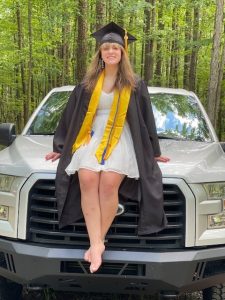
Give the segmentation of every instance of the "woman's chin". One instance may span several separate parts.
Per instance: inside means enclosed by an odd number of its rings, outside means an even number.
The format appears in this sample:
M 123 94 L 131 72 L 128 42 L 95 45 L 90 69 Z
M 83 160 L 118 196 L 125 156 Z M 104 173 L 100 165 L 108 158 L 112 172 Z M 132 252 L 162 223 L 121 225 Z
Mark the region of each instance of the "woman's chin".
M 106 62 L 105 65 L 108 66 L 115 66 L 119 64 L 119 62 L 115 61 L 109 61 L 111 62 Z

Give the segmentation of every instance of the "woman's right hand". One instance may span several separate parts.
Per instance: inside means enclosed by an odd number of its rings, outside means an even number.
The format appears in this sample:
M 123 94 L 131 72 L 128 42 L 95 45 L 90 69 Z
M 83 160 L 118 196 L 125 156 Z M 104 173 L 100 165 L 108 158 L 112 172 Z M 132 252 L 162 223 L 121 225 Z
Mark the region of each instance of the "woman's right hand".
M 62 153 L 52 152 L 51 152 L 49 153 L 45 156 L 46 161 L 47 160 L 52 160 L 52 162 L 53 162 L 60 158 L 61 154 Z

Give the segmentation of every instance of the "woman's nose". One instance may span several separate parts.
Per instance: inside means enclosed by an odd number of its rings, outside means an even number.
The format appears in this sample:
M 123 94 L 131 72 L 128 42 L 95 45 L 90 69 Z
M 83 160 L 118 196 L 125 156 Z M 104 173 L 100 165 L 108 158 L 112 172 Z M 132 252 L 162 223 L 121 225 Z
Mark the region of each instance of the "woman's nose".
M 109 47 L 109 52 L 113 52 L 113 48 L 111 47 Z

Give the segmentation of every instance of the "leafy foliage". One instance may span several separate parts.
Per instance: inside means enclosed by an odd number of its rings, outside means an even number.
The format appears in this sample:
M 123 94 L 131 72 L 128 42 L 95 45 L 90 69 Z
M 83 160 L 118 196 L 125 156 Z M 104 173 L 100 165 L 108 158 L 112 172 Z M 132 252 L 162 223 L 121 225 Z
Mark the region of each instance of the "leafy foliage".
M 78 75 L 77 58 L 83 54 L 77 52 L 79 42 L 77 38 L 78 30 L 77 20 L 80 13 L 78 0 L 53 1 L 47 0 L 32 1 L 31 23 L 32 31 L 32 53 L 29 52 L 28 0 L 0 0 L 0 83 L 0 122 L 15 122 L 20 132 L 24 124 L 24 111 L 28 94 L 29 55 L 32 55 L 32 69 L 30 114 L 47 92 L 55 86 L 76 84 Z M 153 77 L 149 84 L 166 86 L 183 87 L 184 69 L 190 66 L 184 64 L 184 58 L 192 55 L 193 49 L 197 49 L 197 65 L 195 77 L 196 86 L 195 90 L 206 107 L 210 69 L 210 63 L 216 6 L 215 1 L 205 0 L 173 0 L 157 1 L 133 0 L 128 1 L 118 0 L 106 0 L 101 3 L 104 7 L 104 17 L 102 21 L 102 25 L 112 20 L 120 23 L 138 39 L 135 45 L 130 46 L 130 57 L 136 72 L 142 77 L 145 64 L 144 57 L 145 43 L 150 39 L 153 44 L 152 56 L 153 62 Z M 87 37 L 88 51 L 86 59 L 88 64 L 95 51 L 95 42 L 89 35 L 95 30 L 96 22 L 96 0 L 86 0 L 87 4 Z M 198 40 L 193 40 L 194 12 L 196 6 L 199 10 L 199 36 Z M 151 25 L 149 36 L 145 34 L 145 16 L 146 8 L 150 10 L 152 18 L 156 22 Z M 225 140 L 225 128 L 222 121 L 222 125 L 217 127 L 220 138 Z M 225 115 L 225 101 L 223 96 L 221 100 L 220 113 L 221 118 Z M 225 94 L 225 86 L 223 81 L 221 95 Z M 186 15 L 188 11 L 190 16 L 187 22 Z M 184 32 L 189 31 L 189 39 Z M 160 76 L 156 70 L 160 66 Z

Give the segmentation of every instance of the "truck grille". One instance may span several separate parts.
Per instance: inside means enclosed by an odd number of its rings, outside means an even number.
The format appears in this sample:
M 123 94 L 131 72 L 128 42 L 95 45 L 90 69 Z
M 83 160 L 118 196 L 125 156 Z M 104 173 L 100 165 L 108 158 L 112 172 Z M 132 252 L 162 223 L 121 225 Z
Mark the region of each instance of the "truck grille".
M 116 217 L 106 237 L 107 244 L 107 248 L 128 249 L 167 249 L 171 248 L 176 249 L 184 247 L 185 217 L 185 198 L 178 186 L 171 184 L 164 184 L 164 208 L 169 223 L 165 229 L 158 233 L 138 237 L 137 232 L 139 213 L 138 203 L 135 201 L 129 201 L 123 202 L 126 211 L 121 215 Z M 86 248 L 89 244 L 88 237 L 84 220 L 81 220 L 60 230 L 58 224 L 58 214 L 55 193 L 55 184 L 54 180 L 38 180 L 33 186 L 29 194 L 28 229 L 28 239 L 33 242 L 48 244 L 71 245 L 73 248 L 78 247 Z

